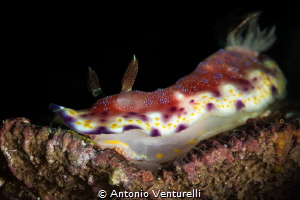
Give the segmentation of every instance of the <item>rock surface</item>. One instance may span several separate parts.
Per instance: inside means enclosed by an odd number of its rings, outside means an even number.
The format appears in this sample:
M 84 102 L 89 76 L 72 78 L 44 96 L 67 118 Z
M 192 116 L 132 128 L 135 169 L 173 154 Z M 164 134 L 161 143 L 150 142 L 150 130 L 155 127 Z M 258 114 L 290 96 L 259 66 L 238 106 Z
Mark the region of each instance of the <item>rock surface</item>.
M 1 147 L 0 160 L 0 191 L 1 199 L 43 199 L 47 200 L 68 199 L 99 199 L 98 194 L 106 195 L 106 199 L 119 199 L 122 194 L 124 199 L 131 197 L 135 199 L 172 199 L 181 195 L 185 199 L 276 199 L 296 199 L 299 186 L 300 158 L 300 121 L 294 118 L 287 119 L 280 113 L 276 112 L 259 119 L 249 119 L 246 124 L 207 140 L 201 142 L 184 157 L 175 159 L 165 164 L 155 171 L 140 169 L 136 162 L 128 160 L 113 149 L 101 149 L 91 140 L 72 131 L 68 130 L 36 126 L 30 123 L 29 119 L 23 118 L 7 119 L 0 128 L 0 143 Z

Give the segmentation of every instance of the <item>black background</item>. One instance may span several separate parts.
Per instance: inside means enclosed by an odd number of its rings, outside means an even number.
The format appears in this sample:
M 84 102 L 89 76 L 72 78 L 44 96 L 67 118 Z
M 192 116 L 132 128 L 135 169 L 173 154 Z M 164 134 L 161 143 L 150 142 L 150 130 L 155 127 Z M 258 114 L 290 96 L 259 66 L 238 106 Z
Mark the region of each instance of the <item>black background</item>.
M 274 46 L 266 53 L 278 62 L 286 76 L 288 81 L 288 98 L 295 99 L 300 97 L 299 89 L 300 61 L 300 16 L 296 5 L 267 5 L 220 5 L 216 2 L 204 5 L 200 1 L 193 5 L 185 4 L 163 6 L 159 4 L 147 2 L 142 5 L 121 5 L 116 2 L 112 5 L 73 5 L 12 5 L 3 7 L 5 11 L 2 19 L 1 76 L 0 80 L 1 88 L 0 120 L 18 117 L 28 117 L 32 123 L 40 125 L 49 125 L 51 116 L 48 106 L 50 102 L 76 109 L 89 108 L 96 100 L 88 92 L 86 86 L 86 74 L 89 65 L 98 73 L 101 86 L 108 95 L 120 92 L 122 76 L 134 53 L 139 61 L 139 71 L 133 90 L 151 91 L 171 85 L 178 79 L 192 71 L 200 61 L 221 48 L 229 28 L 240 16 L 252 11 L 263 10 L 259 23 L 263 27 L 269 27 L 276 24 L 277 41 Z

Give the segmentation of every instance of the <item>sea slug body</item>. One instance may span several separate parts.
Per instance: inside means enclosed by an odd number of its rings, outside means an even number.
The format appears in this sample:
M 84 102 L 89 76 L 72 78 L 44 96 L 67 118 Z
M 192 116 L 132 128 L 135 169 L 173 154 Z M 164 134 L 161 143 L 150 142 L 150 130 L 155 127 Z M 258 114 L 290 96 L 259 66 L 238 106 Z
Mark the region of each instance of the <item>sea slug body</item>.
M 274 28 L 268 31 L 261 31 L 257 24 L 258 13 L 253 13 L 228 35 L 227 47 L 216 52 L 201 62 L 192 73 L 180 79 L 172 86 L 151 92 L 146 92 L 131 90 L 137 71 L 137 61 L 135 57 L 130 64 L 123 78 L 121 93 L 99 99 L 90 109 L 82 110 L 75 110 L 54 104 L 50 104 L 50 109 L 57 113 L 68 127 L 80 133 L 89 135 L 103 148 L 121 147 L 128 157 L 138 160 L 145 160 L 160 163 L 165 162 L 175 157 L 183 156 L 201 140 L 211 137 L 219 133 L 233 128 L 244 123 L 249 118 L 256 117 L 266 110 L 266 108 L 276 100 L 284 97 L 286 81 L 284 76 L 275 62 L 266 56 L 258 53 L 270 47 L 275 40 Z M 247 30 L 246 35 L 242 32 L 246 26 Z

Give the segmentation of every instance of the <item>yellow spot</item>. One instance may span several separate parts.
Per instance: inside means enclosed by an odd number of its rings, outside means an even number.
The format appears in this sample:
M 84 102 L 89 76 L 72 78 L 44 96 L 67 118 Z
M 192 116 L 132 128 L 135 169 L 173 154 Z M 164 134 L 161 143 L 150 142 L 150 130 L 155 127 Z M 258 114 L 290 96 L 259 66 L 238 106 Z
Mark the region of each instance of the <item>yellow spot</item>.
M 206 98 L 208 96 L 204 95 L 203 94 L 202 98 Z
M 217 106 L 218 107 L 220 108 L 221 107 L 218 103 Z
M 259 86 L 256 88 L 259 90 L 262 88 Z
M 133 154 L 133 156 L 136 156 L 137 155 L 134 151 Z
M 236 103 L 236 100 L 233 100 L 234 103 Z
M 165 129 L 166 127 L 167 126 L 163 126 L 161 127 Z
M 172 126 L 172 123 L 169 123 L 168 126 Z
M 174 149 L 174 153 L 179 153 L 182 152 L 178 149 Z
M 263 76 L 265 74 L 263 72 L 259 72 L 261 73 L 259 74 Z
M 219 100 L 215 100 L 215 102 L 219 102 Z
M 200 103 L 196 103 L 196 105 L 200 105 Z
M 231 106 L 227 105 L 225 106 L 229 107 Z
M 142 154 L 141 156 L 142 158 L 146 158 L 146 155 Z
M 157 117 L 154 118 L 156 119 L 154 120 L 159 121 L 159 118 Z
M 120 144 L 121 142 L 116 140 L 112 140 L 111 143 L 114 144 Z
M 215 98 L 211 97 L 208 99 L 212 100 Z
M 182 116 L 178 116 L 178 119 L 182 118 L 180 117 Z
M 132 120 L 128 120 L 129 123 L 132 123 L 134 121 Z
M 192 116 L 194 116 L 194 113 L 189 114 Z
M 148 123 L 146 123 L 146 126 L 150 127 L 150 124 Z
M 228 91 L 231 93 L 233 93 L 233 90 L 231 89 Z
M 70 115 L 75 115 L 75 112 L 70 110 L 70 112 L 69 110 Z
M 257 100 L 257 98 L 255 97 L 252 98 L 255 100 Z
M 88 124 L 84 124 L 84 128 L 85 127 L 92 129 L 93 128 L 90 124 L 86 123 Z
M 236 96 L 236 94 L 232 94 L 232 96 Z
M 82 122 L 76 122 L 76 124 L 82 124 Z
M 245 103 L 247 103 L 247 101 L 245 100 L 242 101 Z
M 152 130 L 148 127 L 146 127 L 147 130 Z
M 100 125 L 105 126 L 107 125 L 104 123 Z
M 156 153 L 156 158 L 160 159 L 161 158 L 164 156 L 162 153 L 158 153 L 157 155 Z
M 127 146 L 129 145 L 125 143 L 117 140 L 109 140 L 105 141 L 106 144 L 110 144 L 119 145 Z
M 186 118 L 181 119 L 184 121 L 186 121 Z
M 242 96 L 242 93 L 238 93 L 238 97 Z
M 178 126 L 176 125 L 172 126 L 175 128 Z
M 118 121 L 120 122 L 124 121 L 120 118 L 118 118 Z
M 195 140 L 193 139 L 191 140 L 187 143 L 191 144 L 195 143 Z
M 117 128 L 119 126 L 116 124 L 112 124 L 111 127 L 113 129 Z
M 137 121 L 140 125 L 141 124 L 143 123 L 139 120 L 136 120 L 136 123 Z
M 156 126 L 159 126 L 161 124 L 159 123 L 155 123 Z
M 86 120 L 85 123 L 90 123 L 92 121 L 90 120 Z
M 252 99 L 249 98 L 246 100 L 250 101 Z
M 225 101 L 227 101 L 227 99 L 222 99 Z

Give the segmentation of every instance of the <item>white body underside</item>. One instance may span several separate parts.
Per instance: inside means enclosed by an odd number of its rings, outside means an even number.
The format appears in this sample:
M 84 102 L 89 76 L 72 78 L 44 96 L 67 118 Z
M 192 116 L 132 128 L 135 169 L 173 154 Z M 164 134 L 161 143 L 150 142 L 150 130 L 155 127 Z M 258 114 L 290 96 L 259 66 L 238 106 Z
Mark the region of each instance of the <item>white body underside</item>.
M 233 128 L 244 123 L 249 118 L 253 117 L 257 117 L 260 113 L 255 112 L 251 113 L 248 113 L 244 111 L 241 111 L 230 117 L 217 116 L 211 115 L 201 120 L 201 122 L 195 124 L 187 129 L 184 130 L 171 136 L 163 137 L 151 137 L 147 136 L 140 130 L 132 130 L 126 131 L 122 134 L 101 135 L 97 136 L 96 141 L 100 146 L 105 147 L 115 147 L 115 145 L 110 145 L 105 143 L 105 141 L 110 140 L 117 140 L 129 144 L 130 147 L 120 146 L 126 152 L 127 156 L 132 157 L 138 160 L 152 160 L 156 162 L 162 163 L 167 161 L 177 156 L 178 157 L 182 156 L 189 151 L 200 141 L 206 139 L 215 135 L 219 133 Z M 159 159 L 156 158 L 157 154 L 163 154 L 163 157 Z M 179 149 L 180 152 L 175 153 L 173 149 Z M 140 153 L 138 155 L 134 155 L 135 151 Z M 145 157 L 142 155 L 148 155 Z

